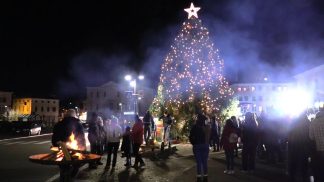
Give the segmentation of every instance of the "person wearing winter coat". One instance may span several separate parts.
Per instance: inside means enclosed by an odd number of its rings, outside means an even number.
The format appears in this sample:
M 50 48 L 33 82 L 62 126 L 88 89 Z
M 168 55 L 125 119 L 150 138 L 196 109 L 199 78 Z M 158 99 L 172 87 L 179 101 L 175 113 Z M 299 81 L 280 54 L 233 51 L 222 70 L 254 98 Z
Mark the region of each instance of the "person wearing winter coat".
M 311 142 L 309 138 L 309 128 L 310 122 L 308 119 L 306 111 L 297 118 L 295 120 L 292 124 L 292 126 L 288 135 L 288 169 L 291 182 L 296 182 L 299 177 L 304 181 L 302 182 L 307 182 L 308 180 L 308 158 L 310 157 L 311 151 Z
M 257 122 L 254 114 L 248 111 L 245 115 L 245 119 L 244 123 L 242 127 L 242 134 L 241 134 L 243 146 L 242 151 L 242 170 L 245 172 L 249 172 L 253 173 L 255 169 L 255 165 L 256 151 L 259 139 L 259 134 L 258 122 Z
M 78 118 L 76 118 L 76 111 L 73 109 L 69 109 L 66 114 L 63 120 L 55 124 L 53 130 L 52 141 L 52 145 L 56 147 L 60 146 L 59 145 L 59 142 L 68 142 L 70 138 L 71 135 L 73 134 L 78 143 L 78 149 L 81 150 L 86 150 L 86 142 L 82 124 Z M 63 165 L 59 165 L 61 173 L 66 173 L 66 171 L 71 171 L 71 177 L 75 177 L 78 173 L 80 166 L 81 168 L 80 164 L 61 164 Z M 67 181 L 71 179 L 66 179 L 66 175 L 60 175 L 60 181 Z
M 100 133 L 99 129 L 98 120 L 101 119 L 95 112 L 94 114 L 93 112 L 92 117 L 89 121 L 88 139 L 90 144 L 90 149 L 91 153 L 98 154 L 100 155 Z M 100 163 L 96 161 L 97 162 L 93 162 L 89 163 L 89 168 L 91 169 L 95 169 L 97 168 L 97 164 L 101 164 L 101 161 Z
M 219 151 L 220 149 L 220 143 L 219 145 L 220 139 L 220 128 L 219 124 L 216 120 L 216 118 L 214 115 L 211 119 L 211 127 L 210 142 L 210 146 L 214 147 L 213 148 L 213 152 Z
M 131 127 L 127 126 L 123 135 L 122 142 L 121 151 L 125 152 L 124 153 L 125 158 L 126 156 L 126 162 L 124 166 L 129 167 L 131 166 L 131 161 L 132 147 L 133 149 L 132 145 L 132 141 L 130 128 Z
M 133 167 L 137 168 L 138 167 L 138 163 L 140 163 L 140 167 L 145 166 L 145 164 L 141 156 L 141 154 L 139 154 L 139 150 L 141 145 L 143 142 L 143 137 L 144 133 L 143 124 L 142 120 L 140 119 L 138 115 L 136 115 L 135 118 L 135 124 L 133 125 L 131 134 L 133 141 L 133 152 L 135 156 L 135 160 L 134 165 Z
M 113 158 L 112 167 L 113 169 L 116 165 L 117 159 L 117 153 L 119 148 L 120 142 L 120 140 L 122 136 L 122 130 L 118 123 L 118 119 L 115 117 L 113 117 L 109 125 L 107 125 L 106 129 L 106 133 L 107 151 L 108 155 L 107 156 L 107 160 L 106 169 L 108 169 L 110 168 L 111 160 L 111 156 L 113 153 Z
M 197 117 L 196 122 L 191 129 L 190 132 L 189 138 L 190 142 L 193 146 L 193 152 L 196 160 L 197 168 L 197 181 L 202 181 L 207 182 L 208 180 L 208 164 L 207 164 L 209 152 L 209 148 L 210 130 L 210 126 L 206 124 L 207 117 L 201 113 L 198 113 Z
M 146 145 L 150 144 L 149 143 L 149 141 L 151 134 L 151 126 L 154 126 L 154 123 L 153 118 L 150 112 L 151 111 L 147 111 L 143 119 L 144 127 L 144 137 Z
M 234 151 L 238 140 L 237 129 L 233 123 L 234 122 L 230 119 L 227 119 L 222 133 L 221 140 L 221 145 L 223 148 L 225 152 L 227 167 L 225 171 L 223 172 L 226 174 L 234 174 Z
M 314 155 L 312 159 L 314 174 L 314 176 L 315 182 L 323 182 L 324 180 L 324 153 L 324 109 L 323 106 L 317 114 L 315 119 L 311 121 L 309 131 L 309 137 L 315 144 Z
M 106 137 L 106 133 L 105 129 L 104 120 L 100 117 L 98 117 L 97 122 L 99 129 L 99 142 L 98 153 L 99 155 L 103 155 L 105 150 Z M 100 163 L 102 162 L 98 163 L 101 165 Z

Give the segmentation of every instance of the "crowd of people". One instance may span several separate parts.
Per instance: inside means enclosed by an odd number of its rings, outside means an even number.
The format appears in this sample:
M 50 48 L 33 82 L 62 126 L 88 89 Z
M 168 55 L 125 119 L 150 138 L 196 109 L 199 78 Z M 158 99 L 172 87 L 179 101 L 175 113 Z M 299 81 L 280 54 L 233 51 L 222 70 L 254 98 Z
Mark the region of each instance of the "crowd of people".
M 208 165 L 207 165 L 209 150 L 209 146 L 214 152 L 223 149 L 225 154 L 226 162 L 226 168 L 223 173 L 231 175 L 235 173 L 234 169 L 235 165 L 234 160 L 235 157 L 239 158 L 238 153 L 238 146 L 242 146 L 241 163 L 240 172 L 245 173 L 254 174 L 256 167 L 256 159 L 263 160 L 269 164 L 280 163 L 285 163 L 287 167 L 286 171 L 289 176 L 291 182 L 301 181 L 308 182 L 312 179 L 316 182 L 324 182 L 323 172 L 324 152 L 324 110 L 322 107 L 317 113 L 314 119 L 310 120 L 306 111 L 295 118 L 290 118 L 276 117 L 262 112 L 259 117 L 254 113 L 246 112 L 243 120 L 237 119 L 234 115 L 223 123 L 217 120 L 215 116 L 209 118 L 202 113 L 198 113 L 195 123 L 191 129 L 189 139 L 193 147 L 193 151 L 197 165 L 197 181 L 207 181 L 208 177 Z
M 96 113 L 93 113 L 87 122 L 89 127 L 88 130 L 88 140 L 90 144 L 90 152 L 101 156 L 107 153 L 107 161 L 105 169 L 115 168 L 117 161 L 117 154 L 121 145 L 122 157 L 126 158 L 125 166 L 137 168 L 145 166 L 145 163 L 139 151 L 141 146 L 144 142 L 148 145 L 150 141 L 154 139 L 155 124 L 151 114 L 148 110 L 143 119 L 143 120 L 136 114 L 133 120 L 133 126 L 130 126 L 124 123 L 120 125 L 118 118 L 113 116 L 108 119 L 104 119 Z M 52 140 L 52 145 L 58 147 L 60 142 L 68 142 L 71 135 L 73 133 L 78 143 L 78 148 L 81 150 L 86 150 L 86 140 L 83 126 L 80 121 L 76 116 L 76 113 L 74 109 L 67 110 L 67 112 L 63 120 L 59 122 L 54 126 Z M 71 171 L 72 176 L 76 175 L 80 166 L 63 165 L 59 167 L 65 171 Z M 99 160 L 89 163 L 89 169 L 95 169 L 99 166 L 104 164 Z M 135 159 L 133 166 L 131 160 L 133 155 Z
M 240 169 L 242 173 L 254 174 L 256 167 L 256 158 L 264 160 L 270 164 L 284 162 L 287 164 L 287 169 L 291 182 L 297 181 L 301 178 L 304 182 L 309 181 L 310 175 L 314 176 L 315 182 L 320 182 L 324 181 L 323 173 L 324 151 L 324 109 L 321 109 L 311 122 L 307 116 L 307 112 L 300 114 L 300 116 L 292 120 L 285 118 L 280 118 L 262 113 L 258 117 L 255 113 L 247 112 L 242 120 L 232 116 L 223 122 L 217 119 L 216 115 L 209 117 L 201 113 L 197 113 L 194 124 L 191 128 L 189 138 L 190 143 L 193 145 L 193 152 L 197 165 L 197 181 L 208 181 L 208 163 L 209 151 L 216 152 L 224 150 L 226 161 L 226 166 L 224 173 L 230 175 L 235 174 L 235 158 L 239 158 L 238 151 L 238 146 L 242 147 L 241 159 L 242 163 Z M 117 154 L 121 143 L 122 156 L 126 158 L 125 166 L 138 168 L 146 165 L 139 151 L 141 145 L 145 142 L 147 145 L 153 139 L 156 127 L 152 116 L 148 110 L 142 121 L 136 114 L 133 126 L 119 125 L 118 118 L 114 117 L 105 120 L 94 112 L 89 120 L 88 138 L 91 152 L 100 155 L 107 153 L 107 158 L 106 169 L 113 168 L 116 166 Z M 86 150 L 85 135 L 79 120 L 75 116 L 75 110 L 69 110 L 63 120 L 55 125 L 53 131 L 52 142 L 53 146 L 58 146 L 58 141 L 66 142 L 73 131 L 78 142 L 80 150 Z M 163 126 L 164 134 L 162 143 L 168 141 L 168 132 L 172 123 L 172 119 L 168 113 L 164 113 L 160 118 L 163 122 Z M 96 169 L 98 165 L 103 164 L 100 160 L 89 163 L 89 169 Z M 80 166 L 72 166 L 72 176 L 76 174 Z M 71 166 L 60 166 L 61 170 L 65 170 Z M 132 166 L 132 157 L 136 158 Z

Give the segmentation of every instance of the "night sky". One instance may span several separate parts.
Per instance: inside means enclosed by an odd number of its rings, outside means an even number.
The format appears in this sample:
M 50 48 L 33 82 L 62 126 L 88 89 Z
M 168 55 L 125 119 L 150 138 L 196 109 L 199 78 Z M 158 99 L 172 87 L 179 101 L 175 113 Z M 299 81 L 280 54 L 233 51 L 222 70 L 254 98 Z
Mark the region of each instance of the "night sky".
M 15 92 L 17 96 L 52 97 L 63 99 L 74 97 L 83 98 L 86 86 L 98 86 L 110 80 L 121 81 L 126 73 L 144 74 L 147 85 L 155 89 L 160 72 L 160 66 L 187 15 L 182 9 L 189 7 L 191 1 L 169 0 L 134 0 L 130 1 L 88 1 L 82 2 L 62 1 L 16 1 L 0 2 L 1 14 L 0 39 L 1 51 L 0 90 L 11 91 Z M 243 1 L 231 0 L 202 0 L 193 2 L 202 8 L 198 13 L 199 17 L 210 32 L 211 37 L 225 62 L 226 76 L 231 82 L 248 81 L 255 77 L 267 75 L 274 81 L 280 81 L 302 71 L 324 63 L 324 7 L 324 3 L 320 0 L 247 0 Z

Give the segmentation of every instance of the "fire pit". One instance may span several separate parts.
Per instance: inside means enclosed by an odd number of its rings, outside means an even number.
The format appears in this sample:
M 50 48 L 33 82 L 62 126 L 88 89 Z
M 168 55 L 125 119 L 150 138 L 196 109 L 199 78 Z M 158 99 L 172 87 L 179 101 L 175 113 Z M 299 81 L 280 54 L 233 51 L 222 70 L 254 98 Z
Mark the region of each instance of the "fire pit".
M 74 134 L 72 133 L 73 134 L 69 137 L 69 141 L 65 143 L 66 142 L 58 142 L 59 147 L 52 147 L 51 149 L 51 153 L 39 154 L 29 156 L 29 160 L 32 162 L 47 165 L 58 165 L 60 168 L 60 181 L 71 181 L 72 170 L 78 169 L 82 164 L 88 163 L 100 160 L 101 156 L 99 155 L 90 153 L 86 151 L 79 150 L 79 148 L 77 142 L 74 138 Z

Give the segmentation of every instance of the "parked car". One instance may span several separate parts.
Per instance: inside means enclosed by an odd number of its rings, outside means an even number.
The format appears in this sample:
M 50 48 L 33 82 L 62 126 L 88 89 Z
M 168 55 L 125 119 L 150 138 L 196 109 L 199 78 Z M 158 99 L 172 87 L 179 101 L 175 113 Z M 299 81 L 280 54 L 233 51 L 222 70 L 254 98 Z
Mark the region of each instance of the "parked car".
M 0 121 L 0 132 L 5 133 L 9 133 L 11 131 L 11 127 L 12 127 L 10 122 L 8 121 Z
M 13 122 L 12 123 L 12 131 L 17 134 L 29 135 L 40 135 L 41 133 L 42 128 L 41 126 L 41 122 L 25 121 L 15 121 Z

